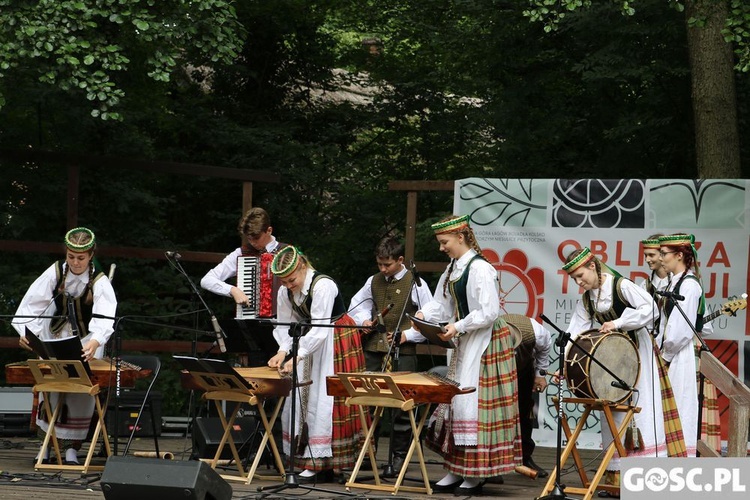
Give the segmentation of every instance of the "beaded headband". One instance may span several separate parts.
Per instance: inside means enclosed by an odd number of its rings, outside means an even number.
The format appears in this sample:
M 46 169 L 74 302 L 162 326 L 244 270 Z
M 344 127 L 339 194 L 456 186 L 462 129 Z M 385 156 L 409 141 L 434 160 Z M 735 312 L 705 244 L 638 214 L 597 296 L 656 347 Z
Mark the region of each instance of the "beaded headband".
M 65 236 L 65 244 L 67 248 L 73 251 L 78 252 L 82 252 L 87 251 L 93 248 L 95 244 L 95 236 L 93 232 L 89 229 L 84 227 L 77 227 L 67 232 Z M 72 242 L 70 238 L 74 235 L 80 233 L 84 233 L 90 236 L 90 240 L 88 242 L 81 244 Z
M 694 235 L 690 234 L 673 234 L 659 237 L 658 241 L 661 246 L 677 246 L 688 245 L 693 246 L 695 240 Z
M 432 230 L 434 231 L 436 235 L 447 233 L 458 232 L 465 228 L 469 228 L 469 215 L 464 215 L 449 219 L 449 220 L 436 223 L 431 225 Z
M 569 274 L 573 272 L 577 269 L 587 264 L 595 258 L 591 251 L 588 247 L 584 247 L 580 253 L 574 258 L 569 262 L 565 264 L 561 269 L 565 271 Z
M 660 244 L 660 240 L 658 239 L 645 239 L 641 241 L 641 246 L 645 249 L 649 248 L 650 249 L 657 249 L 661 246 Z
M 698 255 L 697 250 L 694 244 L 695 242 L 695 238 L 693 234 L 673 234 L 673 235 L 660 236 L 659 241 L 660 246 L 674 247 L 685 246 L 690 246 L 693 254 L 693 263 L 695 268 L 694 271 L 697 277 L 701 280 L 701 274 L 698 263 Z
M 279 251 L 274 258 L 271 264 L 271 271 L 276 277 L 283 278 L 291 274 L 296 268 L 299 262 L 299 257 L 301 253 L 295 246 L 287 246 Z M 292 258 L 288 265 L 280 269 L 282 256 L 291 252 L 292 254 Z

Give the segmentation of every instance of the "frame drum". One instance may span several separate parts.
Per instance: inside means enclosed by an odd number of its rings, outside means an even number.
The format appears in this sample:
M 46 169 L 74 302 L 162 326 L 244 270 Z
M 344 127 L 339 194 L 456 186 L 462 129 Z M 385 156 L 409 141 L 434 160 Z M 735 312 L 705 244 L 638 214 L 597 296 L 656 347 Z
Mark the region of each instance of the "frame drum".
M 565 360 L 565 377 L 570 391 L 578 397 L 606 400 L 617 403 L 621 402 L 628 398 L 632 391 L 621 389 L 610 385 L 615 379 L 585 353 L 589 354 L 625 382 L 628 386 L 633 387 L 638 381 L 640 370 L 640 362 L 637 347 L 625 333 L 602 333 L 595 329 L 591 329 L 580 334 L 576 340 L 576 344 L 571 344 Z

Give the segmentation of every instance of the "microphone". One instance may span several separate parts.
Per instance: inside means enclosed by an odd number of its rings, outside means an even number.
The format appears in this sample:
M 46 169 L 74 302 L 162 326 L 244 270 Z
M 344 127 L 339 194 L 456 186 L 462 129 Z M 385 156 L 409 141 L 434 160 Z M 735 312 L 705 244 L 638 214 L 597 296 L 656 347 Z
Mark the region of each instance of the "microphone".
M 381 312 L 378 312 L 374 326 L 377 326 L 376 330 L 380 333 L 385 333 L 385 326 L 383 318 L 386 314 L 387 315 L 394 306 L 394 303 L 391 303 L 385 307 Z
M 664 291 L 660 291 L 656 290 L 655 293 L 663 297 L 668 298 L 672 298 L 675 300 L 685 300 L 685 297 L 681 295 L 674 292 Z
M 224 340 L 224 333 L 223 333 L 216 317 L 212 315 L 211 318 L 211 322 L 217 338 L 217 343 L 221 352 L 224 353 L 226 352 L 226 348 Z
M 639 392 L 637 389 L 629 387 L 628 385 L 623 382 L 621 383 L 618 381 L 614 380 L 611 382 L 611 386 L 617 388 L 624 390 L 629 390 L 635 392 Z
M 410 263 L 410 270 L 412 274 L 413 278 L 419 288 L 422 286 L 422 282 L 419 274 L 413 260 L 411 260 Z
M 178 252 L 174 251 L 168 251 L 164 253 L 167 258 L 174 258 L 175 260 L 179 260 L 181 259 L 181 255 Z

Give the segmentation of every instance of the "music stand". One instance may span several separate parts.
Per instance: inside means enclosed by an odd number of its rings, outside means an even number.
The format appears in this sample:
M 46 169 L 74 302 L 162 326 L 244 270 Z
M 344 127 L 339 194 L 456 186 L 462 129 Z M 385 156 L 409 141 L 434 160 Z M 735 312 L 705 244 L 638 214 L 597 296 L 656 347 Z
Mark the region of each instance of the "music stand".
M 259 446 L 259 450 L 263 449 L 269 441 L 271 428 L 280 411 L 284 398 L 281 396 L 269 420 L 262 405 L 265 398 L 263 386 L 249 382 L 224 360 L 206 359 L 176 355 L 172 357 L 177 360 L 193 379 L 196 384 L 204 390 L 203 399 L 213 400 L 224 431 L 219 445 L 209 465 L 215 469 L 225 445 L 229 445 L 239 476 L 221 475 L 224 479 L 245 481 L 247 485 L 252 481 L 260 459 L 260 454 L 256 454 L 256 459 L 246 474 L 231 433 L 236 418 L 242 404 L 249 404 L 258 407 L 258 412 L 266 432 Z M 274 441 L 270 440 L 270 446 L 273 457 L 280 472 L 283 470 L 283 464 Z M 288 385 L 280 382 L 276 394 L 280 396 L 291 390 L 291 380 L 287 379 Z M 236 403 L 233 409 L 227 413 L 222 410 L 222 402 L 232 402 Z
M 221 319 L 217 322 L 226 335 L 225 344 L 226 342 L 227 352 L 237 353 L 257 351 L 261 351 L 267 353 L 275 353 L 278 349 L 278 344 L 273 336 L 273 332 L 275 325 L 272 321 L 265 319 L 243 319 L 234 318 L 230 319 Z

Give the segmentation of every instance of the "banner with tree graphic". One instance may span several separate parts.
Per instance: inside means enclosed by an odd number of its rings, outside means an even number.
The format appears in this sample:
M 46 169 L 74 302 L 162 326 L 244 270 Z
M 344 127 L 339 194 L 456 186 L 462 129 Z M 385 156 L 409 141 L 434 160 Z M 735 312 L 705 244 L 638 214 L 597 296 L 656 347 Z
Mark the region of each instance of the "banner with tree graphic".
M 707 305 L 706 315 L 714 311 L 733 298 L 746 292 L 749 286 L 750 237 L 748 227 L 750 180 L 739 180 L 549 179 L 500 179 L 468 178 L 456 182 L 454 213 L 470 215 L 474 232 L 487 257 L 498 269 L 501 312 L 521 314 L 536 318 L 543 314 L 565 331 L 582 292 L 561 268 L 567 255 L 575 249 L 588 246 L 597 257 L 624 276 L 639 284 L 650 275 L 639 242 L 656 233 L 668 234 L 680 232 L 694 233 Z M 743 311 L 735 317 L 723 315 L 713 321 L 713 334 L 705 338 L 713 353 L 734 373 L 747 383 L 750 375 L 745 359 L 750 353 L 747 315 Z M 558 389 L 552 385 L 540 398 L 538 409 L 539 429 L 535 429 L 535 439 L 543 445 L 555 445 L 556 408 L 551 401 Z M 598 415 L 592 415 L 587 423 L 587 431 L 579 443 L 580 447 L 600 447 Z M 721 395 L 722 429 L 727 429 L 727 401 Z M 572 426 L 579 415 L 575 408 L 566 408 Z M 551 358 L 551 370 L 558 366 L 556 351 Z

